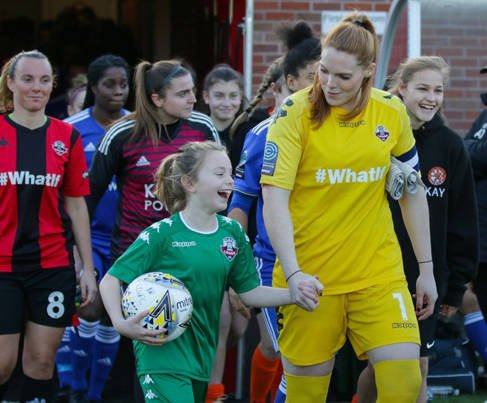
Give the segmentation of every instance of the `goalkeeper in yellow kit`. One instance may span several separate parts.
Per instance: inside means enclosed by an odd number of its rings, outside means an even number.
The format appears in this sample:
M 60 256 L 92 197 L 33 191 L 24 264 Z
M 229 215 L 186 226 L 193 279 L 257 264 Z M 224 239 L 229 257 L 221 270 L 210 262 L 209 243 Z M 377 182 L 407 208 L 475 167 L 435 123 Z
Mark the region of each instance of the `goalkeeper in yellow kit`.
M 419 170 L 417 154 L 408 116 L 404 106 L 396 96 L 371 88 L 377 60 L 378 41 L 373 25 L 365 15 L 355 13 L 341 20 L 323 40 L 320 66 L 312 87 L 293 94 L 282 105 L 269 129 L 262 169 L 265 225 L 278 258 L 274 272 L 273 286 L 287 286 L 302 307 L 315 307 L 316 298 L 300 291 L 313 283 L 320 303 L 315 312 L 306 312 L 291 306 L 278 309 L 278 320 L 281 326 L 278 342 L 282 356 L 287 385 L 287 402 L 312 403 L 325 401 L 335 355 L 348 336 L 359 358 L 370 360 L 375 370 L 379 402 L 415 402 L 421 383 L 419 364 L 420 343 L 417 320 L 431 316 L 437 296 L 432 264 L 426 197 L 421 187 L 416 194 L 405 194 L 400 203 L 406 225 L 419 263 L 420 273 L 417 281 L 416 310 L 411 299 L 404 276 L 401 254 L 386 197 L 385 182 L 391 155 Z

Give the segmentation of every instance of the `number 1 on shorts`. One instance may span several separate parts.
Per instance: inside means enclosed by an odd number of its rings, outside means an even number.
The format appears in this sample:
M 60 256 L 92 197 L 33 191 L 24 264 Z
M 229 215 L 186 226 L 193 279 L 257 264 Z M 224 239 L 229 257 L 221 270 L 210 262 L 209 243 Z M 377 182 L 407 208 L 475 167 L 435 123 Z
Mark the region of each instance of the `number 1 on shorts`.
M 401 311 L 401 315 L 403 320 L 406 321 L 408 320 L 406 309 L 404 302 L 403 297 L 401 293 L 394 293 L 392 294 L 393 298 L 398 300 L 400 309 Z

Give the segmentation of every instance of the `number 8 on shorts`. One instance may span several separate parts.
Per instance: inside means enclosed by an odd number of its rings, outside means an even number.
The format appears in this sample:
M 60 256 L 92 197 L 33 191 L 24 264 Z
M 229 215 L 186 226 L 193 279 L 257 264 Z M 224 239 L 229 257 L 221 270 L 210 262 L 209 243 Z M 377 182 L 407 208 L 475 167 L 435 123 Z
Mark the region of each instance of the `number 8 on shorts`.
M 47 306 L 47 312 L 48 316 L 54 319 L 58 319 L 64 315 L 65 309 L 63 304 L 64 300 L 64 294 L 60 291 L 54 291 L 49 294 L 48 299 L 49 304 Z

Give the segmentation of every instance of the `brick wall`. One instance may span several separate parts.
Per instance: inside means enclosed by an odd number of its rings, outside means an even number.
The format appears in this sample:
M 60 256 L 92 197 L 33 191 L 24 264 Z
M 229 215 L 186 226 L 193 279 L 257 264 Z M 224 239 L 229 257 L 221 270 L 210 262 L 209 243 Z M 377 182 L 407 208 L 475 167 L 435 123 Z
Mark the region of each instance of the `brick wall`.
M 422 48 L 423 54 L 433 54 L 442 56 L 451 66 L 450 84 L 446 93 L 445 112 L 449 125 L 463 135 L 470 127 L 472 122 L 484 108 L 479 97 L 479 93 L 487 91 L 487 75 L 480 76 L 479 71 L 482 66 L 487 65 L 487 28 L 486 24 L 487 10 L 487 2 L 470 0 L 464 1 L 442 0 L 422 0 Z
M 480 67 L 487 64 L 487 26 L 484 19 L 487 14 L 487 2 L 471 0 L 422 0 L 422 53 L 441 55 L 452 65 L 451 83 L 446 94 L 445 113 L 450 126 L 461 134 L 465 132 L 482 109 L 479 95 L 482 90 L 487 91 L 487 74 L 482 77 L 478 74 Z M 277 22 L 285 20 L 295 21 L 300 19 L 308 22 L 319 36 L 321 29 L 321 11 L 361 10 L 366 11 L 388 11 L 393 0 L 361 0 L 351 1 L 329 0 L 310 1 L 306 0 L 254 0 L 254 7 L 253 94 L 256 91 L 269 64 L 276 58 L 283 54 L 285 50 L 272 31 Z M 397 31 L 391 56 L 390 69 L 396 67 L 407 55 L 407 24 L 406 13 L 403 13 Z

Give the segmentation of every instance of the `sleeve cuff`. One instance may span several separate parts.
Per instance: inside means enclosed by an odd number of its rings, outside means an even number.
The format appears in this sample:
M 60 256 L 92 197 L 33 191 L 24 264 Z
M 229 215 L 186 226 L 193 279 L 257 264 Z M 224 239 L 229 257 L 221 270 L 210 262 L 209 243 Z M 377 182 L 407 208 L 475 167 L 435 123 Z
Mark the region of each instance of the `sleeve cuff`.
M 235 208 L 239 208 L 244 211 L 247 215 L 249 215 L 251 207 L 256 198 L 257 197 L 253 196 L 239 192 L 240 191 L 235 191 L 232 196 L 232 199 L 230 204 L 229 211 Z

